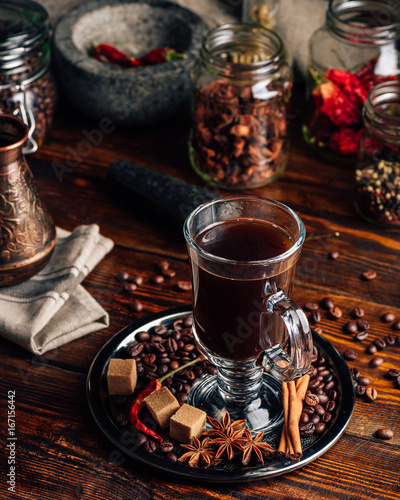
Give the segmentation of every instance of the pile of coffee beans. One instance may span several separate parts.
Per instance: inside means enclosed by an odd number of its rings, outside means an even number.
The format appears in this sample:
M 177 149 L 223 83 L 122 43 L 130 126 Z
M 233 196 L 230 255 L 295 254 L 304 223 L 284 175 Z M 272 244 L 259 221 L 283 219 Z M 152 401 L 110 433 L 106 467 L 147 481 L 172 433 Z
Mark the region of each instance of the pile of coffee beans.
M 393 332 L 379 338 L 376 338 L 366 347 L 365 352 L 370 355 L 373 355 L 384 350 L 388 347 L 393 347 L 400 346 L 400 335 L 396 333 L 400 331 L 400 322 L 392 312 L 388 311 L 380 315 L 380 320 L 385 324 L 390 325 Z M 361 307 L 355 306 L 350 313 L 351 319 L 344 323 L 342 329 L 345 334 L 353 335 L 354 340 L 358 342 L 363 342 L 368 338 L 370 326 L 369 322 L 364 318 L 365 312 Z M 320 310 L 327 311 L 327 319 L 336 320 L 342 318 L 343 314 L 342 310 L 334 304 L 334 300 L 330 297 L 325 297 L 319 303 L 309 302 L 304 305 L 304 310 L 310 312 L 309 321 L 315 325 L 319 323 L 323 319 Z M 357 368 L 350 368 L 356 396 L 361 397 L 370 402 L 375 401 L 378 397 L 377 389 L 372 386 L 369 378 L 362 375 Z M 400 388 L 400 370 L 396 369 L 389 369 L 386 377 L 394 382 L 395 387 Z M 391 439 L 393 432 L 389 429 L 384 428 L 375 432 L 374 436 L 380 439 Z M 384 358 L 377 355 L 372 357 L 368 364 L 369 368 L 379 368 L 384 362 Z M 359 353 L 354 349 L 346 349 L 343 353 L 343 357 L 348 361 L 355 361 Z M 362 273 L 360 277 L 362 280 L 371 281 L 377 277 L 377 272 L 369 270 Z M 314 328 L 320 335 L 324 332 L 319 326 Z
M 333 420 L 340 396 L 337 390 L 337 383 L 334 372 L 329 365 L 329 361 L 322 354 L 315 345 L 313 349 L 312 364 L 309 371 L 310 379 L 307 392 L 303 404 L 303 410 L 300 420 L 300 433 L 302 436 L 321 435 L 325 432 Z
M 109 398 L 113 416 L 115 423 L 122 429 L 125 443 L 135 448 L 139 447 L 150 453 L 155 453 L 175 463 L 181 451 L 179 444 L 169 441 L 168 431 L 160 430 L 145 408 L 140 412 L 140 419 L 146 426 L 160 434 L 163 438 L 163 442 L 159 443 L 131 426 L 128 417 L 130 406 L 137 396 L 148 384 L 151 380 L 162 376 L 199 357 L 199 353 L 194 343 L 192 332 L 192 316 L 176 320 L 169 328 L 163 325 L 156 326 L 147 331 L 140 331 L 136 333 L 134 342 L 127 346 L 125 357 L 135 359 L 137 368 L 138 382 L 133 396 L 113 396 Z M 217 369 L 207 361 L 200 361 L 166 379 L 163 383 L 175 396 L 181 405 L 187 401 L 189 392 L 196 381 L 204 374 L 215 374 Z

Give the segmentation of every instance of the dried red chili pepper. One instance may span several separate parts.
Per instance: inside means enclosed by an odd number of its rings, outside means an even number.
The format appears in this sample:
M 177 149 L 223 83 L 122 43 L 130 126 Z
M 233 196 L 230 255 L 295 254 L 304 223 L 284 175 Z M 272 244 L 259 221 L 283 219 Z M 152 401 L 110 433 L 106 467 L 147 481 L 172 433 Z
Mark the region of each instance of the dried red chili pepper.
M 159 64 L 165 62 L 177 59 L 184 59 L 187 57 L 186 54 L 180 53 L 171 48 L 167 47 L 160 47 L 162 48 L 157 48 L 150 51 L 142 57 L 138 59 L 142 66 Z
M 167 47 L 156 48 L 150 51 L 142 57 L 137 59 L 129 56 L 115 47 L 109 44 L 99 44 L 97 45 L 93 45 L 92 52 L 94 58 L 100 61 L 124 67 L 139 67 L 158 64 L 170 61 L 176 59 L 183 59 L 187 57 L 186 54 L 178 53 L 174 49 Z
M 109 44 L 100 44 L 96 45 L 93 45 L 92 50 L 93 57 L 99 61 L 113 64 L 125 67 L 137 67 L 141 65 L 135 58 L 131 58 L 121 51 L 115 47 Z
M 138 415 L 139 411 L 143 408 L 145 404 L 144 400 L 148 396 L 156 391 L 161 388 L 161 383 L 159 379 L 153 379 L 143 391 L 141 391 L 136 399 L 132 404 L 130 408 L 129 415 L 129 419 L 132 425 L 138 430 L 154 439 L 159 442 L 162 442 L 162 438 L 156 433 L 152 430 L 147 427 L 139 420 Z
M 145 398 L 158 390 L 162 387 L 162 382 L 176 373 L 193 364 L 205 360 L 201 355 L 195 359 L 171 371 L 159 378 L 151 380 L 145 389 L 140 392 L 135 400 L 132 404 L 129 411 L 129 420 L 134 427 L 141 432 L 151 437 L 158 442 L 162 442 L 163 440 L 161 436 L 143 424 L 139 419 L 138 415 L 140 411 L 145 405 Z

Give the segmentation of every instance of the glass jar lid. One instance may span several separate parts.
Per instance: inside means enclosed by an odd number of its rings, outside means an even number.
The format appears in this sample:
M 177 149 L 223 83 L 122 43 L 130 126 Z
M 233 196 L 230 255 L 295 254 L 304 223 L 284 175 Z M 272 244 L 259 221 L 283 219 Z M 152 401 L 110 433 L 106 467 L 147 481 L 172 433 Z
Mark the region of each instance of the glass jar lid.
M 18 73 L 18 69 L 29 64 L 31 59 L 35 60 L 39 57 L 47 56 L 49 51 L 50 29 L 49 17 L 46 9 L 37 3 L 31 0 L 3 0 L 0 4 L 0 70 L 13 73 Z

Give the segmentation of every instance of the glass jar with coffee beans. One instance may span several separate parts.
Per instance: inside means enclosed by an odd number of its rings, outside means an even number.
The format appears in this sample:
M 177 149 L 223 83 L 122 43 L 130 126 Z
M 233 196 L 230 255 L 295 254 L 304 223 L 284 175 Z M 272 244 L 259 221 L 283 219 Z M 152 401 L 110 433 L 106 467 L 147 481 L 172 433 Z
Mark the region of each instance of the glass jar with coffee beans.
M 358 168 L 356 172 L 356 207 L 361 215 L 368 220 L 377 224 L 392 227 L 400 227 L 400 82 L 387 82 L 378 85 L 372 89 L 363 110 L 363 116 L 365 128 L 361 137 L 358 164 Z
M 50 38 L 51 34 L 48 13 L 42 6 L 31 0 L 3 0 L 0 5 L 0 112 L 17 116 L 29 126 L 29 136 L 24 148 L 24 154 L 35 152 L 44 140 L 52 123 L 56 98 L 56 88 L 49 68 L 50 60 Z
M 314 33 L 310 41 L 309 87 L 307 110 L 303 126 L 303 134 L 306 141 L 327 159 L 340 163 L 344 162 L 356 164 L 359 141 L 363 129 L 362 110 L 370 90 L 376 85 L 385 81 L 396 80 L 400 74 L 398 42 L 399 18 L 400 11 L 395 6 L 398 2 L 387 0 L 330 0 L 325 25 Z
M 243 189 L 260 187 L 271 182 L 281 174 L 286 165 L 288 145 L 287 120 L 287 108 L 292 86 L 292 74 L 283 43 L 276 33 L 260 26 L 241 23 L 220 26 L 210 31 L 202 45 L 201 60 L 195 69 L 193 114 L 189 145 L 191 163 L 196 172 L 208 183 L 228 189 Z

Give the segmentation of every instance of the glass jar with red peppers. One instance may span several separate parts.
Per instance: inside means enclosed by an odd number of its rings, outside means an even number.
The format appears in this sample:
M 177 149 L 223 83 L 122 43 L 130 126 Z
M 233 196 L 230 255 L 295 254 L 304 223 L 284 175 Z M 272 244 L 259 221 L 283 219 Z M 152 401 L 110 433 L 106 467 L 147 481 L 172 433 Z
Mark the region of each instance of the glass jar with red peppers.
M 400 75 L 400 65 L 398 45 L 399 29 L 399 11 L 392 0 L 330 0 L 325 25 L 314 33 L 310 42 L 309 93 L 306 117 L 303 126 L 303 135 L 309 144 L 328 158 L 338 161 L 348 160 L 356 162 L 359 140 L 363 129 L 362 110 L 370 90 L 376 85 L 385 81 L 396 80 Z
M 18 117 L 29 126 L 29 136 L 23 150 L 24 154 L 35 152 L 45 138 L 53 120 L 56 97 L 56 88 L 49 68 L 50 60 L 50 38 L 51 34 L 48 15 L 47 11 L 39 4 L 31 0 L 3 0 L 0 5 L 0 112 L 14 115 Z
M 400 82 L 384 82 L 374 87 L 370 93 L 363 110 L 365 128 L 361 135 L 359 152 L 358 165 L 356 172 L 356 207 L 360 214 L 369 221 L 381 225 L 400 228 Z
M 282 41 L 276 33 L 260 26 L 239 23 L 220 26 L 210 31 L 202 46 L 201 59 L 195 71 L 193 114 L 189 144 L 190 158 L 194 169 L 207 183 L 229 189 L 245 189 L 263 186 L 277 178 L 285 168 L 288 148 L 287 117 L 287 108 L 292 86 L 292 73 Z

